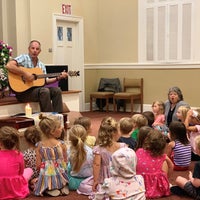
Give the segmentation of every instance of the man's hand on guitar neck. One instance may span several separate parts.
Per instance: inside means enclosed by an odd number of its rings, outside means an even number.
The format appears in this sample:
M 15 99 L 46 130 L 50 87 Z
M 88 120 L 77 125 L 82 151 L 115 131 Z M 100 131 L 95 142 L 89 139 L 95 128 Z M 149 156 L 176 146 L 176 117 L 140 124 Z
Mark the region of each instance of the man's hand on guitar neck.
M 61 72 L 60 75 L 55 79 L 58 81 L 62 79 L 63 79 L 67 78 L 68 74 L 66 71 Z
M 64 71 L 59 74 L 60 75 L 54 78 L 47 78 L 46 80 L 46 84 L 50 84 L 53 83 L 62 79 L 64 79 L 68 77 L 68 73 L 65 71 Z

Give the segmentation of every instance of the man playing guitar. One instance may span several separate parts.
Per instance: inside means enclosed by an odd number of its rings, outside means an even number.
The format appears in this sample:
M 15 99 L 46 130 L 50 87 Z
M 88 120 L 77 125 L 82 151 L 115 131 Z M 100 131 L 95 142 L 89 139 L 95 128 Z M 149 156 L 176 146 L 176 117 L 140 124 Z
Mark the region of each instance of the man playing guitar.
M 34 86 L 24 91 L 16 92 L 15 90 L 16 96 L 16 98 L 21 102 L 39 102 L 41 112 L 55 112 L 62 113 L 63 111 L 62 90 L 58 87 L 44 87 L 45 84 L 48 84 L 53 83 L 62 79 L 67 78 L 68 74 L 68 73 L 64 71 L 61 73 L 59 73 L 59 75 L 55 77 L 51 78 L 45 78 L 44 81 L 44 85 L 38 86 Z M 22 79 L 25 84 L 30 85 L 34 82 L 37 78 L 36 74 L 30 72 L 32 71 L 24 70 L 22 69 L 24 68 L 33 69 L 40 68 L 41 71 L 45 74 L 46 74 L 46 68 L 44 64 L 39 60 L 38 55 L 40 54 L 41 50 L 41 46 L 40 42 L 36 40 L 32 40 L 29 45 L 28 50 L 29 54 L 23 54 L 19 56 L 8 62 L 6 67 L 10 73 L 17 75 Z

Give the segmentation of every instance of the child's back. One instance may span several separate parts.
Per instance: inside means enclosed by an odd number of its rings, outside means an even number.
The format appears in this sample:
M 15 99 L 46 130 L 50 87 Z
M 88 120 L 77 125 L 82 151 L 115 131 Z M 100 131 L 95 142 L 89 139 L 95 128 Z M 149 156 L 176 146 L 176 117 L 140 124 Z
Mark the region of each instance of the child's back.
M 169 136 L 171 141 L 168 145 L 167 152 L 168 155 L 172 160 L 174 164 L 174 170 L 188 170 L 189 166 L 191 162 L 191 146 L 189 142 L 187 137 L 187 133 L 185 125 L 181 122 L 177 121 L 174 121 L 170 123 L 169 130 Z
M 121 135 L 118 141 L 119 142 L 125 143 L 129 146 L 128 147 L 134 150 L 136 149 L 137 144 L 136 140 L 131 137 L 130 135 L 133 128 L 133 123 L 131 119 L 132 118 L 126 117 L 119 119 L 119 128 Z
M 103 182 L 105 178 L 109 178 L 111 175 L 109 165 L 110 160 L 113 153 L 117 150 L 122 147 L 126 147 L 126 144 L 122 143 L 118 143 L 117 141 L 119 138 L 118 129 L 118 125 L 115 119 L 111 117 L 107 117 L 102 120 L 98 133 L 98 145 L 94 147 L 93 152 L 94 156 L 93 169 L 93 177 L 92 177 L 81 182 L 80 186 L 78 190 L 78 193 L 88 195 L 93 195 L 93 191 L 94 192 L 98 189 L 98 185 L 103 183 Z
M 189 140 L 192 147 L 192 157 L 191 159 L 195 161 L 196 160 L 200 160 L 200 156 L 197 153 L 195 147 L 195 139 L 200 133 L 200 109 L 192 110 L 191 108 L 187 113 L 186 118 L 184 123 L 186 127 L 188 135 Z
M 77 125 L 73 125 L 69 131 L 69 141 L 70 141 L 68 169 L 69 183 L 69 188 L 70 190 L 74 190 L 78 189 L 79 186 L 82 181 L 88 177 L 92 176 L 93 174 L 93 154 L 92 150 L 89 146 L 85 144 L 86 136 L 87 138 L 87 133 L 84 127 L 78 124 Z
M 23 157 L 22 153 L 18 150 L 19 146 L 19 138 L 17 130 L 11 127 L 4 126 L 0 130 L 0 163 L 0 199 L 15 199 L 24 198 L 29 194 L 28 181 L 29 179 L 32 175 L 32 169 L 30 174 L 29 172 L 30 177 L 25 177 L 24 174 L 24 164 Z
M 145 192 L 147 198 L 156 198 L 170 195 L 169 180 L 168 181 L 167 173 L 168 169 L 164 169 L 165 163 L 167 163 L 169 167 L 169 169 L 172 169 L 173 165 L 169 158 L 167 156 L 164 152 L 166 145 L 166 136 L 163 135 L 160 131 L 156 130 L 151 130 L 144 141 L 143 148 L 139 148 L 136 152 L 136 153 L 138 160 L 137 166 L 136 168 L 136 172 L 144 177 L 145 186 L 146 190 L 146 194 Z
M 145 200 L 145 189 L 143 177 L 140 175 L 136 175 L 136 171 L 137 159 L 135 153 L 132 149 L 125 147 L 126 148 L 121 148 L 116 151 L 112 154 L 112 158 L 110 164 L 110 166 L 112 177 L 104 179 L 104 181 L 99 190 L 95 195 L 95 199 L 99 199 L 108 198 L 112 195 L 112 199 L 140 200 Z
M 53 119 L 46 117 L 41 114 L 40 116 L 41 122 L 40 120 L 39 126 L 43 134 L 42 139 L 38 144 L 36 151 L 37 167 L 40 168 L 40 173 L 36 184 L 35 191 L 35 195 L 39 196 L 43 196 L 44 192 L 52 196 L 67 195 L 69 192 L 67 186 L 68 181 L 67 170 L 67 150 L 66 146 L 63 141 L 56 139 L 61 136 L 62 128 L 59 120 Z
M 36 145 L 41 139 L 41 132 L 38 127 L 34 126 L 30 126 L 32 127 L 28 127 L 24 132 L 24 135 L 25 139 L 29 146 L 23 153 L 25 165 L 26 169 L 28 167 L 32 168 L 33 172 L 33 177 L 32 175 L 31 179 L 37 178 L 39 174 L 39 171 L 36 166 L 36 153 L 35 148 L 36 150 Z M 30 185 L 31 187 L 33 186 L 31 185 Z
M 148 121 L 146 117 L 144 115 L 140 114 L 134 114 L 131 118 L 133 122 L 133 132 L 131 133 L 131 137 L 136 140 L 138 139 L 138 135 L 139 129 L 143 126 L 144 126 L 148 125 Z

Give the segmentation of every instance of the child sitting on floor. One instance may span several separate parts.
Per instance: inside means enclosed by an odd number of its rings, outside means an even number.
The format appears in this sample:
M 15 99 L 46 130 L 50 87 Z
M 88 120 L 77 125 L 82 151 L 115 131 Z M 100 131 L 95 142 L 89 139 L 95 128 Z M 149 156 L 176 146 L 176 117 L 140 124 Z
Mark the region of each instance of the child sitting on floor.
M 154 114 L 155 118 L 154 123 L 152 125 L 153 128 L 156 129 L 160 130 L 163 134 L 167 135 L 168 133 L 168 128 L 165 123 L 165 117 L 164 113 L 165 111 L 165 107 L 164 102 L 160 101 L 154 101 L 152 105 L 152 110 Z
M 172 193 L 181 196 L 186 195 L 191 197 L 194 199 L 200 199 L 200 162 L 196 162 L 193 173 L 193 175 L 191 171 L 189 171 L 189 175 L 188 179 L 185 178 L 181 176 L 179 176 L 176 178 L 176 182 L 177 186 L 172 186 L 170 189 Z M 200 135 L 196 137 L 195 140 L 196 153 L 199 155 L 200 155 Z
M 60 122 L 57 117 L 48 117 L 41 113 L 39 116 L 40 121 L 39 126 L 42 132 L 42 138 L 38 145 L 36 149 L 36 161 L 37 166 L 40 171 L 37 183 L 36 181 L 34 194 L 37 196 L 42 196 L 45 194 L 52 196 L 67 195 L 69 194 L 68 185 L 67 161 L 67 150 L 66 145 L 63 140 L 59 140 L 63 129 Z
M 152 129 L 152 128 L 148 126 L 144 126 L 142 127 L 141 127 L 138 134 L 138 138 L 136 150 L 143 147 L 144 141 L 147 136 Z
M 4 126 L 0 128 L 0 167 L 0 199 L 3 200 L 10 199 L 8 200 L 15 199 L 20 199 L 25 198 L 29 195 L 29 191 L 28 182 L 33 174 L 33 170 L 30 168 L 24 168 L 24 162 L 23 155 L 19 150 L 19 135 L 18 131 L 14 128 L 8 126 Z
M 69 153 L 68 172 L 69 182 L 69 188 L 70 190 L 74 190 L 78 189 L 79 186 L 82 181 L 88 177 L 92 176 L 93 174 L 93 154 L 92 150 L 89 146 L 85 144 L 85 141 L 87 137 L 87 133 L 84 127 L 78 124 L 76 124 L 71 127 L 69 131 L 69 140 L 70 144 Z
M 118 124 L 116 120 L 114 118 L 110 117 L 105 117 L 101 122 L 98 133 L 97 142 L 98 140 L 98 145 L 94 147 L 93 152 L 94 156 L 93 167 L 93 176 L 89 178 L 82 181 L 77 191 L 79 194 L 83 194 L 88 195 L 92 197 L 94 193 L 94 192 L 98 191 L 98 186 L 103 183 L 104 179 L 107 178 L 111 177 L 111 174 L 109 168 L 109 164 L 111 157 L 114 152 L 120 148 L 128 146 L 124 143 L 121 143 L 117 142 L 120 136 L 118 130 Z
M 144 115 L 140 114 L 134 114 L 131 118 L 133 122 L 133 130 L 131 134 L 131 137 L 137 141 L 138 137 L 137 134 L 138 136 L 139 129 L 143 126 L 144 126 L 148 125 L 148 121 L 146 117 Z
M 39 175 L 39 171 L 36 166 L 36 151 L 35 151 L 37 143 L 41 140 L 41 132 L 38 127 L 34 125 L 27 128 L 24 132 L 24 137 L 29 146 L 23 153 L 25 165 L 26 168 L 32 168 L 33 172 L 33 174 L 29 183 L 30 188 L 34 190 L 34 186 L 36 182 Z
M 172 171 L 173 169 L 173 164 L 172 162 L 164 152 L 165 152 L 166 144 L 167 144 L 166 140 L 166 136 L 164 135 L 159 131 L 155 129 L 152 129 L 147 136 L 144 141 L 143 146 L 142 148 L 137 149 L 136 153 L 138 160 L 137 164 L 136 169 L 137 174 L 142 175 L 144 179 L 146 192 L 145 193 L 146 197 L 149 198 L 157 198 L 170 195 L 170 186 L 168 176 Z
M 124 117 L 119 120 L 119 130 L 121 134 L 120 138 L 119 138 L 118 142 L 126 143 L 128 146 L 130 148 L 134 150 L 135 150 L 137 144 L 136 140 L 131 137 L 130 135 L 133 128 L 133 123 L 131 118 L 127 117 Z
M 114 199 L 139 200 L 145 200 L 145 191 L 144 180 L 142 176 L 140 175 L 136 175 L 136 170 L 137 160 L 135 152 L 131 149 L 126 147 L 125 148 L 121 148 L 116 151 L 112 154 L 112 156 L 110 164 L 110 170 L 112 175 L 113 176 L 109 178 L 105 178 L 103 183 L 100 187 L 99 191 L 95 194 L 95 196 L 94 200 Z
M 192 147 L 192 155 L 191 159 L 192 161 L 196 161 L 200 160 L 200 156 L 197 153 L 195 147 L 195 139 L 199 134 L 200 136 L 200 109 L 194 109 L 196 110 L 190 109 L 187 113 L 186 118 L 184 123 L 186 127 L 188 135 L 188 138 Z
M 187 132 L 184 123 L 177 121 L 172 121 L 169 126 L 169 137 L 171 141 L 170 142 L 168 145 L 167 150 L 167 155 L 170 157 L 174 164 L 174 170 L 181 171 L 188 170 L 189 166 L 191 162 L 191 146 L 189 141 L 187 137 Z
M 176 115 L 178 120 L 184 123 L 187 115 L 187 113 L 190 109 L 186 106 L 180 106 L 177 110 Z
M 75 118 L 74 125 L 79 124 L 81 125 L 86 129 L 87 135 L 85 142 L 85 144 L 92 148 L 95 146 L 96 141 L 96 137 L 91 135 L 91 129 L 92 131 L 91 124 L 91 119 L 87 117 L 80 117 L 76 119 Z

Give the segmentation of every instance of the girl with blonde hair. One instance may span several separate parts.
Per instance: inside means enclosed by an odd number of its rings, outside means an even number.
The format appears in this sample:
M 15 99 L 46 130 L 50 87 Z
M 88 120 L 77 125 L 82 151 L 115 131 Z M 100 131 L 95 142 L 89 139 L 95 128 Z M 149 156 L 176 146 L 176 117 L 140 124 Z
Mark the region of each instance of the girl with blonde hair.
M 98 144 L 98 145 L 94 147 L 93 152 L 94 156 L 93 167 L 93 177 L 91 177 L 81 182 L 80 186 L 77 191 L 79 194 L 92 195 L 93 197 L 94 193 L 98 190 L 98 185 L 103 183 L 104 179 L 107 178 L 111 177 L 111 175 L 109 165 L 111 157 L 114 152 L 120 148 L 125 147 L 126 147 L 126 144 L 117 142 L 120 136 L 118 132 L 118 125 L 117 121 L 113 118 L 109 116 L 104 118 L 101 122 L 99 129 L 97 138 Z
M 195 144 L 195 139 L 199 134 L 200 136 L 200 109 L 190 109 L 187 113 L 187 115 L 184 123 L 186 127 L 188 136 L 188 138 L 192 147 L 192 161 L 195 161 L 200 160 L 200 156 L 197 154 Z
M 160 125 L 166 124 L 165 123 L 165 117 L 164 113 L 165 111 L 165 107 L 164 102 L 160 101 L 156 100 L 158 101 L 154 101 L 152 105 L 152 109 L 155 117 L 154 121 L 153 126 Z
M 85 144 L 92 148 L 95 146 L 96 141 L 96 137 L 92 135 L 91 134 L 92 127 L 91 123 L 91 119 L 87 117 L 81 116 L 83 117 L 76 118 L 74 122 L 74 125 L 79 124 L 81 125 L 86 129 L 87 135 L 85 142 Z
M 178 119 L 179 120 L 184 123 L 187 115 L 187 113 L 190 109 L 186 106 L 180 106 L 177 110 L 176 115 Z
M 64 141 L 59 139 L 63 130 L 60 121 L 57 117 L 48 117 L 41 113 L 39 116 L 40 121 L 39 126 L 42 132 L 42 138 L 38 145 L 36 149 L 36 161 L 37 166 L 40 171 L 38 179 L 36 183 L 35 191 L 35 195 L 39 196 L 43 196 L 45 193 L 51 196 L 68 195 L 69 193 L 68 187 L 67 164 L 67 149 Z
M 91 148 L 85 144 L 85 141 L 87 137 L 87 132 L 83 126 L 78 124 L 74 125 L 73 125 L 69 131 L 69 139 L 70 143 L 69 154 L 69 160 L 68 167 L 69 173 L 68 171 L 69 177 L 69 189 L 72 190 L 76 190 L 79 186 L 81 182 L 82 181 L 86 178 L 92 176 L 93 172 L 93 153 Z

